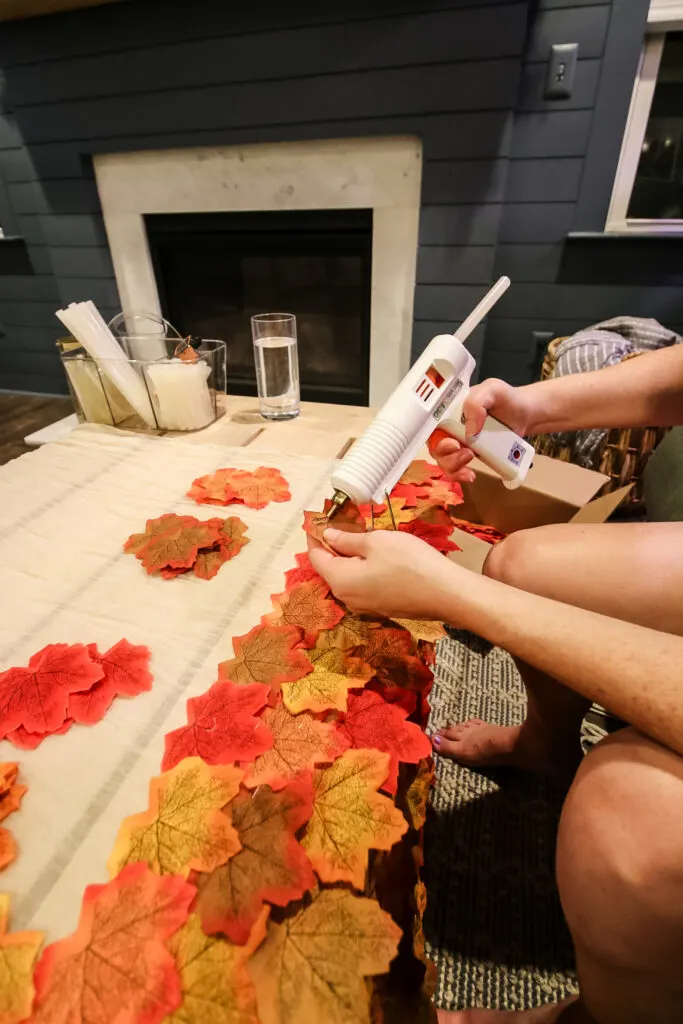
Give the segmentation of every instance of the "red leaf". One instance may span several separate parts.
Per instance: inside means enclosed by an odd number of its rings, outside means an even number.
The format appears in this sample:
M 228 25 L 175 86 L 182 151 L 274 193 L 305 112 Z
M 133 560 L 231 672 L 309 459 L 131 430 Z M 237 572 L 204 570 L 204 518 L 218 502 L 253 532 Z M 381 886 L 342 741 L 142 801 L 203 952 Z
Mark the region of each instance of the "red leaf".
M 287 787 L 276 793 L 267 786 L 261 786 L 253 793 L 242 791 L 230 804 L 232 824 L 237 830 L 242 848 L 227 863 L 216 868 L 211 874 L 197 877 L 199 893 L 196 908 L 201 918 L 204 930 L 209 933 L 223 932 L 234 942 L 242 944 L 247 941 L 266 901 L 282 907 L 301 896 L 316 883 L 312 866 L 294 834 L 311 816 L 313 805 L 312 776 L 308 774 L 290 783 Z
M 255 471 L 226 468 L 196 479 L 187 495 L 199 503 L 227 505 L 233 503 L 242 503 L 253 509 L 261 509 L 272 501 L 283 502 L 291 499 L 287 482 L 277 468 L 267 467 L 258 467 Z
M 388 703 L 380 694 L 370 691 L 364 691 L 358 695 L 349 694 L 348 709 L 342 722 L 337 723 L 337 728 L 352 747 L 382 750 L 389 754 L 391 759 L 387 779 L 382 788 L 394 796 L 397 790 L 398 768 L 399 761 L 415 763 L 431 755 L 431 742 L 418 725 L 406 721 L 407 713 L 395 704 Z
M 151 689 L 153 677 L 149 669 L 150 649 L 143 645 L 134 645 L 123 638 L 100 656 L 96 643 L 88 645 L 88 651 L 92 660 L 101 666 L 104 676 L 87 691 L 69 696 L 68 715 L 80 724 L 92 725 L 101 720 L 116 695 L 132 697 Z
M 236 658 L 218 664 L 219 678 L 241 684 L 258 682 L 270 685 L 270 700 L 274 700 L 282 683 L 295 681 L 313 671 L 313 666 L 299 646 L 302 635 L 300 629 L 289 625 L 277 626 L 258 625 L 244 635 L 233 639 Z
M 36 749 L 42 742 L 50 736 L 63 735 L 75 724 L 73 719 L 67 718 L 60 727 L 54 729 L 49 732 L 40 733 L 27 731 L 22 725 L 15 730 L 7 734 L 6 739 L 15 745 L 18 749 L 31 750 Z
M 398 482 L 391 491 L 391 497 L 402 499 L 404 507 L 412 508 L 418 504 L 418 500 L 428 497 L 428 490 L 425 485 L 409 484 Z
M 0 675 L 0 732 L 6 734 L 23 726 L 28 732 L 49 733 L 62 726 L 66 717 L 70 693 L 86 690 L 95 682 L 103 677 L 103 669 L 92 661 L 86 647 L 81 644 L 53 644 L 47 646 L 30 658 L 28 668 L 11 668 Z
M 165 752 L 161 767 L 164 773 L 187 757 L 198 756 L 210 764 L 231 764 L 238 760 L 251 761 L 271 748 L 273 741 L 266 724 L 254 714 L 263 708 L 268 699 L 269 686 L 260 684 L 240 685 L 227 681 L 218 681 L 202 696 L 187 701 L 188 724 L 167 734 L 165 738 Z
M 413 485 L 424 485 L 435 479 L 440 479 L 444 477 L 444 471 L 435 463 L 424 460 L 414 460 L 409 465 L 400 479 L 399 483 Z
M 304 631 L 304 642 L 307 647 L 314 647 L 319 631 L 332 628 L 344 618 L 344 609 L 334 600 L 326 596 L 329 592 L 329 585 L 324 581 L 311 580 L 300 584 L 285 592 L 271 596 L 276 610 L 263 617 L 263 622 L 277 626 L 284 625 L 297 626 Z
M 141 863 L 126 867 L 117 878 L 105 885 L 91 885 L 86 888 L 78 928 L 74 934 L 47 947 L 38 963 L 35 974 L 36 998 L 31 1024 L 111 1024 L 115 1021 L 143 1024 L 158 1024 L 181 1005 L 181 988 L 177 968 L 164 942 L 186 921 L 195 889 L 181 878 L 173 876 L 158 877 Z
M 295 554 L 295 559 L 297 564 L 297 568 L 288 570 L 285 574 L 285 579 L 286 583 L 285 587 L 286 591 L 291 591 L 297 584 L 307 582 L 314 580 L 323 582 L 321 578 L 314 569 L 311 563 L 307 552 Z
M 425 541 L 437 550 L 444 554 L 451 551 L 460 550 L 456 544 L 450 539 L 453 531 L 451 522 L 446 526 L 427 522 L 420 518 L 416 518 L 412 522 L 399 525 L 399 530 L 409 533 Z

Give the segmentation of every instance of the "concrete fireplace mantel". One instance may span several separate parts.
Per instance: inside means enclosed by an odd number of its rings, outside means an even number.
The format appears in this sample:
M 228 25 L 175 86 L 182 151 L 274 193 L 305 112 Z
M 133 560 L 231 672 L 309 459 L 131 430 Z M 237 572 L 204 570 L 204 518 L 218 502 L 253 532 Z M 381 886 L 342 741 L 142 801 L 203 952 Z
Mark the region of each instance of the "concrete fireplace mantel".
M 421 184 L 421 144 L 416 138 L 383 138 L 165 150 L 101 155 L 94 158 L 95 172 L 122 308 L 160 312 L 159 298 L 143 218 L 143 214 L 360 208 L 373 210 L 370 377 L 370 404 L 382 404 L 409 368 Z

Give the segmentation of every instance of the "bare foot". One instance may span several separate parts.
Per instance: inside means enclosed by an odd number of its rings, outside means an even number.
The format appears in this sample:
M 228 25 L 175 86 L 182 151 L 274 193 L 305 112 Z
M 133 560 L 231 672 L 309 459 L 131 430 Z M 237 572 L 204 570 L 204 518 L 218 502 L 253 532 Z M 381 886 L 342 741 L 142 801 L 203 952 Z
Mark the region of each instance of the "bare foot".
M 501 726 L 485 722 L 480 719 L 472 719 L 437 731 L 433 738 L 434 749 L 440 756 L 449 757 L 466 766 L 474 768 L 504 766 L 565 777 L 574 775 L 582 756 L 578 735 L 567 743 L 559 744 L 553 736 L 552 741 L 539 729 L 534 729 L 527 723 L 520 726 Z
M 591 1024 L 593 1020 L 582 1007 L 575 997 L 558 1004 L 552 1004 L 528 1011 L 513 1012 L 475 1009 L 453 1012 L 440 1010 L 437 1015 L 439 1024 Z

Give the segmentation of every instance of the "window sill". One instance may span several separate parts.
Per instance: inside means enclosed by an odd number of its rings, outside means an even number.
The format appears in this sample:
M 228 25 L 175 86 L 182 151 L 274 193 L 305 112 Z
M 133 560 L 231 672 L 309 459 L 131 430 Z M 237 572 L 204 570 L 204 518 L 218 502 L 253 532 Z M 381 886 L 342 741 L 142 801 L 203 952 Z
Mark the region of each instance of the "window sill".
M 589 240 L 622 241 L 626 240 L 633 241 L 641 240 L 650 242 L 654 240 L 663 241 L 669 240 L 676 241 L 683 239 L 683 224 L 680 229 L 663 231 L 651 230 L 635 230 L 592 232 L 569 232 L 566 237 L 575 240 L 580 239 Z

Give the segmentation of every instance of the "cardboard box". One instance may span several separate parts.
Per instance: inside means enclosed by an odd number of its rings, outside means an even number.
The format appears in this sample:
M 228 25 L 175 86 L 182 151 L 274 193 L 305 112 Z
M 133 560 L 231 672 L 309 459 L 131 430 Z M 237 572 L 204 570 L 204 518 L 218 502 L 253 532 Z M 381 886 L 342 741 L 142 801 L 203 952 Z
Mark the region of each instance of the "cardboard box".
M 609 478 L 603 474 L 541 455 L 536 455 L 524 483 L 515 490 L 507 489 L 498 475 L 475 458 L 470 464 L 477 474 L 475 483 L 463 485 L 464 503 L 456 507 L 458 517 L 472 522 L 490 525 L 505 533 L 555 523 L 602 523 L 616 509 L 631 488 L 627 486 L 598 498 L 594 497 Z M 491 546 L 486 542 L 463 531 L 456 531 L 453 538 L 463 550 L 452 554 L 452 559 L 475 571 L 480 571 Z

